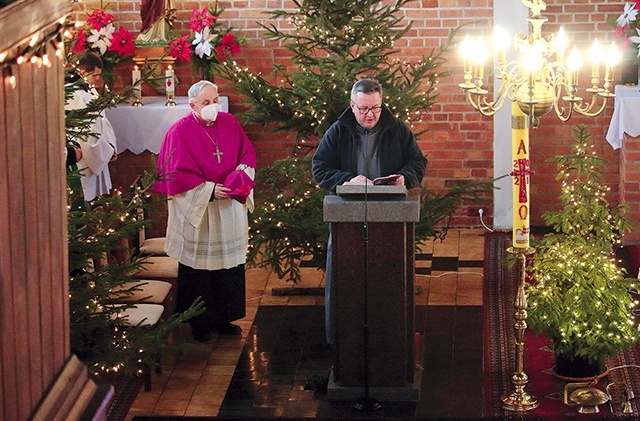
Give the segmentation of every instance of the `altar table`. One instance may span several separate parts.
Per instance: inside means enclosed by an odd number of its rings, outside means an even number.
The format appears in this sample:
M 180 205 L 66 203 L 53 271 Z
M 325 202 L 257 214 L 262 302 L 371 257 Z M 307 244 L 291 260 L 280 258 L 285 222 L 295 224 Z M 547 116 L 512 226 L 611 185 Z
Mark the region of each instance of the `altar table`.
M 625 133 L 632 137 L 636 137 L 640 135 L 640 89 L 638 85 L 630 86 L 616 85 L 615 90 L 614 112 L 611 121 L 606 137 L 607 141 L 611 144 L 614 149 L 618 149 L 622 147 L 622 143 Z
M 118 153 L 128 150 L 137 155 L 147 150 L 155 154 L 159 153 L 165 133 L 172 124 L 190 112 L 190 108 L 187 97 L 175 97 L 176 106 L 165 106 L 166 97 L 141 97 L 142 106 L 135 107 L 129 104 L 121 104 L 116 107 L 105 110 L 106 115 L 113 126 L 117 141 Z M 220 111 L 228 112 L 228 96 L 219 96 Z

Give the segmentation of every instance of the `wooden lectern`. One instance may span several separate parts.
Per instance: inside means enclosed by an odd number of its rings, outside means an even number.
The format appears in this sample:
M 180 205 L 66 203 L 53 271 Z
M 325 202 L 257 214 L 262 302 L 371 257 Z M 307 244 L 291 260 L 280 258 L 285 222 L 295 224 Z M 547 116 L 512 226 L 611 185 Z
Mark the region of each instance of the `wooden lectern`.
M 414 225 L 419 219 L 420 209 L 419 196 L 407 195 L 405 186 L 366 186 L 353 186 L 339 186 L 337 195 L 327 195 L 324 200 L 324 220 L 331 223 L 332 247 L 332 264 L 334 289 L 332 301 L 336 319 L 335 357 L 328 390 L 329 400 L 350 400 L 363 396 L 365 365 L 364 360 L 365 282 L 367 286 L 368 357 L 369 391 L 372 397 L 386 401 L 419 401 L 420 389 L 420 375 L 415 374 L 414 347 L 414 256 L 415 250 Z

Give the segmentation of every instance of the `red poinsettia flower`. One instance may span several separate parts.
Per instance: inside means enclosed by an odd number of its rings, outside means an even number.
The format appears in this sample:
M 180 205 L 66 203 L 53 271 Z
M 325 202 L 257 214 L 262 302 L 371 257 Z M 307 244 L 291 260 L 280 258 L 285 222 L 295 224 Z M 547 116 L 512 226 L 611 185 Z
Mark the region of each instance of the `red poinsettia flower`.
M 226 60 L 227 56 L 227 52 L 232 55 L 236 54 L 240 52 L 240 48 L 239 44 L 235 43 L 229 45 L 225 45 L 223 44 L 215 47 L 217 52 L 217 56 L 218 60 L 222 61 Z
M 215 47 L 216 51 L 217 51 L 216 55 L 218 59 L 218 60 L 223 61 L 226 59 L 226 47 L 227 46 L 221 45 Z
M 95 29 L 99 31 L 102 27 L 112 22 L 115 18 L 115 16 L 108 13 L 103 9 L 94 10 L 87 20 L 87 23 L 91 25 Z
M 616 26 L 614 35 L 616 40 L 617 40 L 619 46 L 624 50 L 628 50 L 631 48 L 632 44 L 631 40 L 628 38 L 627 29 L 626 27 L 622 26 Z
M 86 35 L 84 31 L 80 31 L 76 34 L 75 39 L 75 43 L 72 52 L 75 54 L 79 53 L 85 50 L 86 46 Z
M 169 54 L 173 57 L 179 60 L 186 62 L 190 62 L 191 58 L 191 53 L 190 44 L 187 40 L 188 36 L 186 35 L 170 42 L 169 47 Z
M 190 28 L 192 31 L 200 33 L 204 27 L 208 27 L 212 24 L 216 22 L 217 17 L 211 14 L 206 7 L 199 11 L 198 9 L 194 9 L 190 21 Z
M 231 33 L 227 33 L 221 37 L 221 45 L 216 47 L 217 53 L 217 58 L 221 61 L 226 59 L 227 52 L 232 55 L 236 54 L 240 52 L 240 46 L 235 40 L 235 36 Z
M 133 34 L 128 31 L 127 29 L 122 26 L 120 26 L 117 32 L 114 33 L 111 42 L 111 44 L 108 48 L 109 51 L 113 51 L 122 56 L 133 56 L 135 53 L 135 46 L 133 40 Z
M 236 43 L 234 43 L 228 47 L 231 54 L 232 55 L 234 55 L 240 52 L 241 51 L 240 44 Z
M 615 37 L 618 38 L 626 38 L 626 27 L 622 26 L 616 26 L 615 29 Z
M 230 46 L 231 45 L 235 42 L 235 38 L 233 34 L 231 33 L 227 33 L 221 37 L 221 44 L 226 46 Z

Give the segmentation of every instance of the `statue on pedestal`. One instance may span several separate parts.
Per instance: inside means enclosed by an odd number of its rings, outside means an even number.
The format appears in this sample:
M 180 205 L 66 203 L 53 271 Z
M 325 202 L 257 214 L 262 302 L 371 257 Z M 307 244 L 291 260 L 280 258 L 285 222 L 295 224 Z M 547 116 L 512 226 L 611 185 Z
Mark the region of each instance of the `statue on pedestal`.
M 166 43 L 169 39 L 169 33 L 173 26 L 176 10 L 173 6 L 173 0 L 142 0 L 141 3 L 140 13 L 142 22 L 142 27 L 140 33 L 137 38 L 137 41 L 148 43 Z

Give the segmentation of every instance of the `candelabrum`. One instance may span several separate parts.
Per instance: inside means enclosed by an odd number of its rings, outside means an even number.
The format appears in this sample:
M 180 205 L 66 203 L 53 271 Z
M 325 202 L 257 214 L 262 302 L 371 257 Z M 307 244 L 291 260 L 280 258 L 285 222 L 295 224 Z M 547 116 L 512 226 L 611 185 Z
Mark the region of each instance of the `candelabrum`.
M 527 256 L 534 253 L 536 249 L 529 247 L 527 249 L 511 247 L 507 251 L 515 255 L 518 261 L 518 272 L 519 278 L 514 305 L 514 323 L 516 358 L 516 369 L 512 375 L 511 380 L 514 386 L 514 390 L 510 394 L 501 396 L 501 406 L 505 409 L 513 411 L 525 411 L 533 409 L 539 406 L 537 399 L 525 391 L 525 387 L 528 382 L 528 377 L 524 370 L 524 337 L 527 326 L 526 322 L 527 314 L 527 301 L 524 287 L 526 274 L 526 262 Z
M 615 96 L 612 92 L 615 66 L 621 56 L 613 44 L 605 51 L 596 40 L 590 51 L 591 69 L 591 86 L 585 89 L 585 99 L 578 95 L 579 70 L 582 63 L 581 55 L 575 47 L 567 55 L 568 39 L 562 27 L 556 35 L 542 36 L 542 26 L 548 19 L 540 13 L 547 9 L 543 0 L 522 0 L 523 4 L 531 11 L 527 19 L 531 27 L 530 33 L 516 35 L 514 45 L 522 58 L 517 61 L 506 62 L 505 37 L 498 28 L 494 33 L 494 47 L 498 64 L 493 68 L 495 91 L 492 95 L 484 88 L 485 80 L 484 70 L 488 50 L 480 39 L 473 41 L 468 35 L 460 47 L 464 65 L 464 82 L 458 85 L 465 91 L 468 102 L 482 115 L 491 116 L 500 110 L 508 100 L 511 104 L 512 128 L 513 196 L 513 246 L 508 251 L 515 254 L 520 264 L 520 274 L 515 302 L 515 313 L 514 317 L 516 369 L 511 378 L 514 391 L 501 397 L 501 405 L 504 409 L 514 411 L 526 411 L 539 407 L 536 398 L 525 391 L 528 378 L 523 368 L 524 356 L 524 333 L 526 329 L 527 305 L 525 290 L 526 257 L 536 251 L 529 246 L 530 176 L 534 173 L 530 170 L 529 151 L 529 127 L 538 127 L 540 117 L 553 109 L 557 117 L 564 122 L 569 120 L 574 112 L 584 116 L 594 117 L 603 112 L 609 99 Z M 602 79 L 599 72 L 604 64 L 604 73 Z
M 553 109 L 561 121 L 568 121 L 574 112 L 591 117 L 599 115 L 605 108 L 608 99 L 616 96 L 612 93 L 614 69 L 621 56 L 613 43 L 605 52 L 596 39 L 589 53 L 591 61 L 591 87 L 585 89 L 588 99 L 578 96 L 579 69 L 582 64 L 582 58 L 575 45 L 570 53 L 566 54 L 568 39 L 562 27 L 556 35 L 542 36 L 542 26 L 548 19 L 540 14 L 547 7 L 542 0 L 521 0 L 531 10 L 530 17 L 526 19 L 531 25 L 532 31 L 528 34 L 518 34 L 515 38 L 515 48 L 522 56 L 522 60 L 507 62 L 505 53 L 506 35 L 497 27 L 494 33 L 494 49 L 497 56 L 497 64 L 494 68 L 496 83 L 501 83 L 492 99 L 488 95 L 489 91 L 483 88 L 485 82 L 484 69 L 488 50 L 481 40 L 472 40 L 468 35 L 461 45 L 461 53 L 464 63 L 464 82 L 458 85 L 466 92 L 468 101 L 477 111 L 486 116 L 494 115 L 503 106 L 507 99 L 517 103 L 524 113 L 529 116 L 530 124 L 534 128 L 538 126 L 540 117 Z M 601 87 L 600 64 L 604 64 L 603 83 Z

